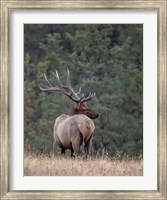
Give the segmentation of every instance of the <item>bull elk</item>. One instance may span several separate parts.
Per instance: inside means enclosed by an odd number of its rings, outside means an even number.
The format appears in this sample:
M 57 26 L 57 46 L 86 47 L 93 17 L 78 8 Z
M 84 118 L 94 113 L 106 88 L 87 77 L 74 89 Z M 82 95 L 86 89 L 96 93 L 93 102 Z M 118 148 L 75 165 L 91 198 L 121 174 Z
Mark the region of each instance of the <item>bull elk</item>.
M 61 84 L 59 76 L 57 70 L 55 74 L 53 71 L 53 75 L 56 80 L 57 84 L 58 85 L 54 86 L 50 83 L 45 74 L 44 75 L 45 81 L 47 82 L 48 86 L 44 88 L 40 87 L 40 90 L 44 92 L 53 91 L 58 91 L 62 93 L 68 97 L 77 104 L 72 108 L 65 114 L 63 114 L 56 118 L 53 131 L 54 141 L 54 143 L 57 143 L 61 149 L 61 154 L 65 154 L 65 149 L 70 149 L 71 151 L 71 157 L 74 156 L 78 156 L 80 153 L 80 149 L 81 145 L 84 145 L 85 149 L 87 155 L 91 154 L 92 150 L 92 135 L 94 131 L 95 127 L 93 121 L 90 119 L 94 119 L 98 117 L 98 113 L 94 111 L 86 106 L 86 103 L 95 97 L 95 93 L 90 93 L 89 95 L 85 96 L 79 97 L 79 93 L 81 92 L 81 87 L 78 92 L 75 92 L 71 85 L 70 78 L 70 74 L 68 68 L 67 71 L 67 85 L 65 85 Z

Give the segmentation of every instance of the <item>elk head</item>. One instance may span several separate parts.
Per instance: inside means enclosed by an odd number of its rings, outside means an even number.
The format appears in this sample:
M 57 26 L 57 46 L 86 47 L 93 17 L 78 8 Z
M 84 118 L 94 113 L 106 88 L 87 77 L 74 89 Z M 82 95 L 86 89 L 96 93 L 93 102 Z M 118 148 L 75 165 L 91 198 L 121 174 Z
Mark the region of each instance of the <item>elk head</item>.
M 81 92 L 81 86 L 78 92 L 75 92 L 71 85 L 70 77 L 70 73 L 68 69 L 67 70 L 67 85 L 65 85 L 61 84 L 59 76 L 57 71 L 57 69 L 55 74 L 53 71 L 53 75 L 57 82 L 58 83 L 57 86 L 54 86 L 50 83 L 45 74 L 44 73 L 44 77 L 49 86 L 48 86 L 45 88 L 40 87 L 40 90 L 45 92 L 52 91 L 58 91 L 64 94 L 68 97 L 73 101 L 77 104 L 65 114 L 70 116 L 78 114 L 83 114 L 87 116 L 92 119 L 98 118 L 99 114 L 86 106 L 86 102 L 87 102 L 94 98 L 95 97 L 95 93 L 90 93 L 90 94 L 86 96 L 82 95 L 82 97 L 79 97 L 79 93 Z

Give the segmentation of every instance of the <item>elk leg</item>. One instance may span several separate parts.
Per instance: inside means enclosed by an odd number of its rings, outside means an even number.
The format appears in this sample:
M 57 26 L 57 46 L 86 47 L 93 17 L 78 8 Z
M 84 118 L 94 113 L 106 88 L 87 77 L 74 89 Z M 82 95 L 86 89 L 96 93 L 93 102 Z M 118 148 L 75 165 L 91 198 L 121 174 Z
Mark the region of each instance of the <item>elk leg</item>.
M 80 155 L 80 145 L 76 144 L 78 143 L 74 143 L 72 144 L 73 146 L 74 151 L 73 156 L 77 156 Z
M 65 155 L 65 149 L 62 145 L 61 147 L 61 154 L 64 155 Z
M 74 151 L 72 147 L 71 150 L 71 157 L 74 157 Z
M 80 152 L 80 147 L 82 143 L 83 138 L 82 135 L 79 130 L 78 130 L 74 140 L 72 143 L 72 147 L 74 152 L 73 155 L 76 156 L 80 155 L 81 151 Z
M 85 147 L 86 153 L 87 155 L 91 155 L 92 153 L 92 137 L 86 142 Z
M 72 148 L 73 150 L 72 155 L 74 156 L 78 156 L 80 153 L 80 147 L 82 143 L 83 139 L 83 137 L 78 127 L 76 122 L 74 120 L 72 124 L 71 122 L 70 129 L 70 133 Z

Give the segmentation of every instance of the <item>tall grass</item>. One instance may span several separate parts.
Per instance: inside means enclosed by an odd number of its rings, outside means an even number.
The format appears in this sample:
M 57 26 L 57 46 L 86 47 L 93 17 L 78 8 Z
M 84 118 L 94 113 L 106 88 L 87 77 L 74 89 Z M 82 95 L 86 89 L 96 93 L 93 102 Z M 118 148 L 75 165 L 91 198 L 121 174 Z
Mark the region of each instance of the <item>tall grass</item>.
M 117 155 L 111 159 L 110 159 L 106 156 L 96 157 L 82 158 L 84 157 L 72 158 L 68 157 L 70 156 L 60 156 L 52 154 L 48 155 L 43 154 L 29 153 L 26 152 L 24 158 L 24 175 L 27 176 L 142 176 L 143 174 L 143 162 L 142 158 L 129 158 L 127 157 L 121 158 Z

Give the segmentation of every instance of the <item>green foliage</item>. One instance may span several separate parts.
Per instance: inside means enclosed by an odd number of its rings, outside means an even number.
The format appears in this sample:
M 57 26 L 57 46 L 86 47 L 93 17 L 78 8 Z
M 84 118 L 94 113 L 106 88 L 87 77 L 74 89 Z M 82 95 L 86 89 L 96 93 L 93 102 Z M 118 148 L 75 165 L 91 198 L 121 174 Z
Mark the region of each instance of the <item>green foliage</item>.
M 43 73 L 47 74 L 50 81 L 54 84 L 55 81 L 52 76 L 53 71 L 58 70 L 60 76 L 63 83 L 66 83 L 66 70 L 68 67 L 71 73 L 73 87 L 77 90 L 81 87 L 82 89 L 81 93 L 87 94 L 90 92 L 96 92 L 96 97 L 88 103 L 88 106 L 100 113 L 100 119 L 94 120 L 96 128 L 94 135 L 94 151 L 98 152 L 104 149 L 111 156 L 120 151 L 129 155 L 135 155 L 142 154 L 143 144 L 143 67 L 143 26 L 138 24 L 120 25 L 99 24 L 77 25 L 67 24 L 69 25 L 44 25 L 26 24 L 24 29 L 25 33 L 25 57 L 24 64 L 25 68 L 24 72 L 25 88 L 25 141 L 30 143 L 32 149 L 40 151 L 52 151 L 53 126 L 56 117 L 68 111 L 74 104 L 65 96 L 57 92 L 51 93 L 43 93 L 39 90 L 39 86 L 46 85 L 43 77 Z

